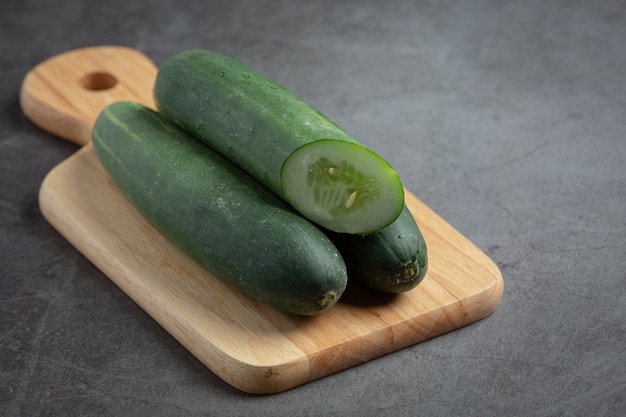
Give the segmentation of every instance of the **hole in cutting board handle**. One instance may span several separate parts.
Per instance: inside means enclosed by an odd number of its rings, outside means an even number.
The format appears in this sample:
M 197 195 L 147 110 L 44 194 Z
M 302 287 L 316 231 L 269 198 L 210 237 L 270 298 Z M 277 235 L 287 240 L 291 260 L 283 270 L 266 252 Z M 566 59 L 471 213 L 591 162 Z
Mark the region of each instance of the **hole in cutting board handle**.
M 94 72 L 85 75 L 80 81 L 83 88 L 93 91 L 97 91 L 106 90 L 114 87 L 118 82 L 117 78 L 111 74 L 107 72 Z

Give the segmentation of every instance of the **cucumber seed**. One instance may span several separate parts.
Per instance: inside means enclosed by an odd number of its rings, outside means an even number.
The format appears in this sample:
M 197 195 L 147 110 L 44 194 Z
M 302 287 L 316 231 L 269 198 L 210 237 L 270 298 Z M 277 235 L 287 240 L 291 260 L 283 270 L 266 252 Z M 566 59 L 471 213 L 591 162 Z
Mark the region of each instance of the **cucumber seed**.
M 356 200 L 358 193 L 358 192 L 356 189 L 355 191 L 351 193 L 345 205 L 347 209 L 351 208 L 354 203 Z

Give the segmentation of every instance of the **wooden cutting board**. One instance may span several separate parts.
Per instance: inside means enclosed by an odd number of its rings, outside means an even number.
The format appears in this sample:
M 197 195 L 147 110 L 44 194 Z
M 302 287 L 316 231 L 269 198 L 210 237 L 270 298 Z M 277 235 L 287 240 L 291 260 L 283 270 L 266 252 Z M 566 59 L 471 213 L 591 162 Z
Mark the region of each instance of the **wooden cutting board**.
M 121 100 L 134 100 L 154 108 L 152 91 L 157 69 L 147 57 L 135 50 L 123 47 L 104 46 L 75 50 L 53 57 L 34 68 L 25 77 L 20 95 L 22 110 L 35 124 L 60 137 L 84 146 L 50 172 L 41 186 L 39 200 L 43 215 L 68 240 L 165 329 L 220 378 L 242 391 L 259 394 L 277 393 L 445 333 L 484 318 L 494 310 L 502 297 L 503 281 L 498 267 L 478 248 L 408 191 L 406 201 L 424 235 L 429 250 L 429 270 L 425 279 L 415 290 L 397 295 L 383 295 L 351 284 L 333 309 L 314 317 L 299 317 L 279 312 L 253 300 L 222 283 L 191 260 L 151 227 L 116 188 L 101 167 L 90 142 L 90 132 L 97 115 L 109 103 Z

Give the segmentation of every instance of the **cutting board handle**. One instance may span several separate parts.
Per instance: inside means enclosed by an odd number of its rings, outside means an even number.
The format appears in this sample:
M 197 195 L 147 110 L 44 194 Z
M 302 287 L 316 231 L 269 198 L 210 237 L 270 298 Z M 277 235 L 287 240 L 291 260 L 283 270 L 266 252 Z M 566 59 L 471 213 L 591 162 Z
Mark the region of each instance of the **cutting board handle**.
M 92 129 L 97 117 L 106 106 L 113 102 L 126 100 L 139 102 L 151 108 L 155 108 L 152 92 L 158 68 L 150 59 L 140 52 L 131 48 L 120 46 L 98 46 L 77 49 L 54 56 L 42 62 L 27 73 L 22 84 L 20 94 L 20 105 L 25 115 L 36 125 L 53 134 L 82 146 L 90 143 Z

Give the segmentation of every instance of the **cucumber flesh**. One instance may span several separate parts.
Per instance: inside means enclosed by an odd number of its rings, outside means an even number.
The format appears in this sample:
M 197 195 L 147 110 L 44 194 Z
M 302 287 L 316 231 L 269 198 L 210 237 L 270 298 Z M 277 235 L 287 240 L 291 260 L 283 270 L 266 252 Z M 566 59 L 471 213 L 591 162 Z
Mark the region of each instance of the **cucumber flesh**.
M 335 232 L 353 234 L 368 234 L 379 230 L 393 222 L 399 215 L 402 209 L 402 205 L 388 203 L 392 201 L 404 201 L 404 191 L 396 171 L 382 158 L 364 146 L 350 142 L 328 139 L 313 142 L 302 146 L 289 155 L 285 161 L 281 170 L 281 185 L 286 200 L 305 217 Z

